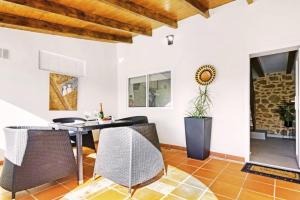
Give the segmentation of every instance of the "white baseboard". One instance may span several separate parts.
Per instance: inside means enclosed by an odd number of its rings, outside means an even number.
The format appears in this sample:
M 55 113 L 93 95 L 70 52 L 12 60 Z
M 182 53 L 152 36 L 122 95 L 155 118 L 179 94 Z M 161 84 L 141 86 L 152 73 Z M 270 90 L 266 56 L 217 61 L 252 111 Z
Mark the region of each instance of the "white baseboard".
M 251 131 L 251 139 L 267 140 L 266 139 L 266 133 L 264 132 Z
M 291 136 L 281 135 L 271 134 L 267 134 L 267 137 L 271 138 L 275 138 L 290 139 L 295 139 L 295 136 Z

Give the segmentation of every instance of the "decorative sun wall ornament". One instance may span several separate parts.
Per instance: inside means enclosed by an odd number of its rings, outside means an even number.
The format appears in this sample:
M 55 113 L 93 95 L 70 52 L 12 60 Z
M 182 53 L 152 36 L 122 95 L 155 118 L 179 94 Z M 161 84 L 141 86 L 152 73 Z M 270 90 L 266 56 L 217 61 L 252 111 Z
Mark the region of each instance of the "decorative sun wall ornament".
M 215 66 L 209 65 L 202 65 L 197 71 L 195 77 L 196 81 L 201 85 L 208 85 L 214 81 L 216 75 L 216 71 L 214 67 Z

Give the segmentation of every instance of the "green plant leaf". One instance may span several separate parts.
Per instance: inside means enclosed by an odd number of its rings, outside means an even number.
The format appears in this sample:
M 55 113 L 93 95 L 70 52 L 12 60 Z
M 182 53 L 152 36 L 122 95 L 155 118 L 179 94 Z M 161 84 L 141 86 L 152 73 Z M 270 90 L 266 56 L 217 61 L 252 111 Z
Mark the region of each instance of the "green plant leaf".
M 203 118 L 207 116 L 208 112 L 210 109 L 212 102 L 209 96 L 208 88 L 206 85 L 203 90 L 200 85 L 199 88 L 199 92 L 197 97 L 193 99 L 191 103 L 192 105 L 191 112 L 190 110 L 187 114 L 188 117 L 200 118 Z

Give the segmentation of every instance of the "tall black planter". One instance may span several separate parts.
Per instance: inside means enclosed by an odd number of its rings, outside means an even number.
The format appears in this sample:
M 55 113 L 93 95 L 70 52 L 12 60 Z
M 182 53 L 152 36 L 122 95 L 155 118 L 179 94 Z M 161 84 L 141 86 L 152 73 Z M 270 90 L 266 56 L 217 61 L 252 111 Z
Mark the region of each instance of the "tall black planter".
M 201 118 L 185 117 L 184 122 L 185 120 L 185 131 L 186 139 L 187 153 L 189 158 L 199 159 L 202 160 L 206 159 L 209 155 L 210 149 L 211 136 L 212 118 L 210 117 Z

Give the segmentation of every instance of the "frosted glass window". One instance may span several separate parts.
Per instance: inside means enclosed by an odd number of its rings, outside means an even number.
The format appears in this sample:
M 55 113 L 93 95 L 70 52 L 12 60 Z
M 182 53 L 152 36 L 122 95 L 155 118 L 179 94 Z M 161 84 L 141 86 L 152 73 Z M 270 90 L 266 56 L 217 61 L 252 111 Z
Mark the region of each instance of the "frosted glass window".
M 141 76 L 139 77 L 129 78 L 128 89 L 128 106 L 131 107 L 146 107 L 146 89 L 147 91 L 146 82 L 146 76 Z
M 148 103 L 149 107 L 170 107 L 171 105 L 171 72 L 169 71 L 167 72 L 152 74 L 148 75 L 148 89 L 149 87 L 148 94 Z

